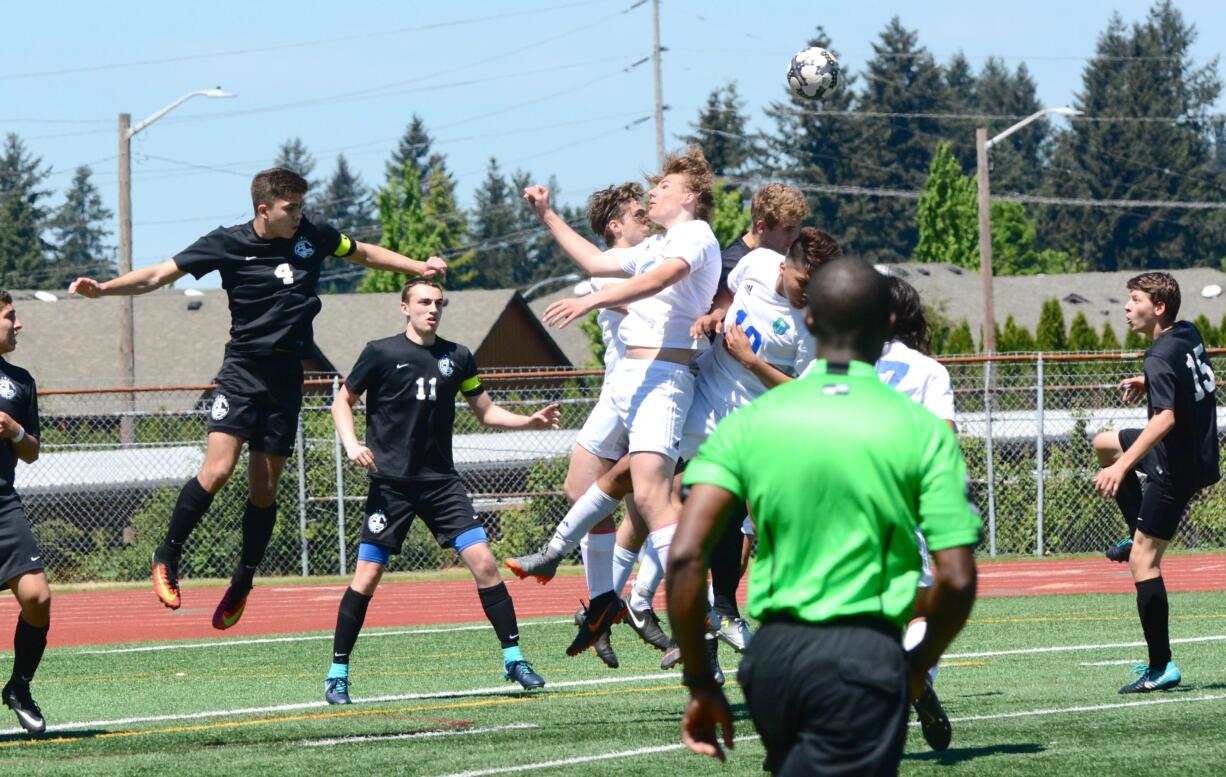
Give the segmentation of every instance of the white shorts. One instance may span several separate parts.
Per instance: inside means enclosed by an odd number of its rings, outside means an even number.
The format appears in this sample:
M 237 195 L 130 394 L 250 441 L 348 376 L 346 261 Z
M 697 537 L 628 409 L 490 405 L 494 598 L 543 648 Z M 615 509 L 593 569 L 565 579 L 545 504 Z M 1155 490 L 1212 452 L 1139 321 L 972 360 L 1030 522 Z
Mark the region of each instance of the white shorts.
M 684 422 L 693 400 L 695 379 L 688 366 L 657 360 L 622 358 L 611 377 L 611 396 L 619 418 L 628 436 L 628 453 L 653 452 L 662 454 L 674 460 L 678 458 Z
M 714 430 L 720 421 L 735 409 L 709 399 L 700 387 L 696 392 L 684 425 L 680 453 L 681 457 L 687 461 L 693 459 L 701 445 Z
M 931 587 L 933 582 L 930 556 L 925 539 L 922 533 L 917 528 L 916 532 L 921 560 L 921 577 L 918 584 L 919 587 L 924 588 Z
M 575 439 L 575 443 L 599 458 L 616 461 L 628 452 L 628 436 L 612 400 L 609 383 L 606 382 L 595 405 Z

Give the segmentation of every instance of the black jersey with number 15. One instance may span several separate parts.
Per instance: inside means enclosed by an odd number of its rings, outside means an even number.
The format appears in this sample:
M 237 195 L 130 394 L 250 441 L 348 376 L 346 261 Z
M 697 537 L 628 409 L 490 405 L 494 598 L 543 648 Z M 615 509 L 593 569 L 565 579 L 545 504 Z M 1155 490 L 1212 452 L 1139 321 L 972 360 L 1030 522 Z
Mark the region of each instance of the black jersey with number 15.
M 415 343 L 402 334 L 368 342 L 345 382 L 350 393 L 366 394 L 367 422 L 366 443 L 373 453 L 377 470 L 371 477 L 402 481 L 436 479 L 456 476 L 452 450 L 452 433 L 455 420 L 455 400 L 458 393 L 471 398 L 484 392 L 477 375 L 477 365 L 470 351 L 462 345 L 439 338 L 430 347 Z
M 6 413 L 19 423 L 25 429 L 26 433 L 37 437 L 41 436 L 36 384 L 34 379 L 29 372 L 0 358 L 0 410 Z M 10 439 L 0 439 L 0 495 L 12 494 L 17 457 L 15 448 Z
M 1175 413 L 1175 426 L 1161 442 L 1169 477 L 1172 481 L 1194 488 L 1204 487 L 1220 480 L 1215 378 L 1201 335 L 1190 322 L 1180 321 L 1158 337 L 1146 352 L 1144 362 L 1149 416 L 1167 408 Z
M 218 271 L 227 294 L 232 321 L 227 353 L 238 355 L 264 355 L 279 351 L 302 353 L 312 339 L 312 321 L 322 308 L 316 289 L 322 263 L 329 256 L 348 256 L 356 250 L 356 242 L 326 224 L 314 224 L 304 217 L 292 239 L 266 239 L 258 236 L 250 222 L 213 230 L 173 258 L 178 268 L 198 279 L 212 271 Z

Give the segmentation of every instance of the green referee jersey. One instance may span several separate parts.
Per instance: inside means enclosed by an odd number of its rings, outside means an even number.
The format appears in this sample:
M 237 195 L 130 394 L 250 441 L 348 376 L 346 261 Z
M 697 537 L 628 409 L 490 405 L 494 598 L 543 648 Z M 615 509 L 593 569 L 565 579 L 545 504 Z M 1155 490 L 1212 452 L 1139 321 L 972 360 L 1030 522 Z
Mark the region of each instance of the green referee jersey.
M 968 498 L 966 468 L 954 434 L 946 423 L 917 403 L 881 382 L 872 364 L 851 362 L 845 371 L 830 372 L 823 359 L 806 376 L 775 388 L 723 420 L 688 465 L 683 482 L 719 485 L 747 502 L 757 530 L 758 548 L 749 583 L 749 613 L 762 621 L 777 617 L 815 623 L 851 616 L 879 616 L 902 628 L 910 615 L 921 567 L 915 528 L 920 527 L 932 552 L 980 542 L 981 519 Z

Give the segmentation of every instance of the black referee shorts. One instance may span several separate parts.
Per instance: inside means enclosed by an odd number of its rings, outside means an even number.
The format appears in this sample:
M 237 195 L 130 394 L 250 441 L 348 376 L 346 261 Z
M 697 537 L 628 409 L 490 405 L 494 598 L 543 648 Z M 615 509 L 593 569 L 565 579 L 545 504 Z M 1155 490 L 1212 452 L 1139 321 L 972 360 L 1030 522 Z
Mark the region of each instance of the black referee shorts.
M 908 712 L 907 673 L 899 629 L 884 621 L 856 619 L 821 625 L 771 620 L 761 627 L 748 647 L 737 674 L 753 720 L 767 752 L 763 768 L 777 775 L 896 775 L 905 743 Z
M 1174 478 L 1165 465 L 1161 441 L 1158 446 L 1144 456 L 1137 468 L 1147 476 L 1143 487 L 1141 504 L 1136 527 L 1150 537 L 1168 541 L 1174 537 L 1189 502 L 1199 489 L 1194 486 L 1183 484 Z M 1122 449 L 1126 451 L 1137 441 L 1142 429 L 1122 429 L 1118 433 Z
M 302 402 L 303 369 L 300 358 L 295 354 L 286 353 L 254 357 L 227 355 L 215 380 L 217 386 L 209 409 L 208 430 L 224 432 L 247 440 L 250 450 L 287 457 L 293 450 Z
M 21 574 L 43 569 L 44 565 L 41 552 L 36 543 L 32 534 L 30 524 L 17 493 L 10 491 L 0 495 L 0 582 L 7 584 Z
M 481 526 L 469 494 L 458 476 L 453 478 L 405 482 L 372 478 L 365 506 L 361 542 L 389 548 L 395 553 L 399 553 L 415 516 L 420 516 L 440 546 L 449 547 L 460 534 Z

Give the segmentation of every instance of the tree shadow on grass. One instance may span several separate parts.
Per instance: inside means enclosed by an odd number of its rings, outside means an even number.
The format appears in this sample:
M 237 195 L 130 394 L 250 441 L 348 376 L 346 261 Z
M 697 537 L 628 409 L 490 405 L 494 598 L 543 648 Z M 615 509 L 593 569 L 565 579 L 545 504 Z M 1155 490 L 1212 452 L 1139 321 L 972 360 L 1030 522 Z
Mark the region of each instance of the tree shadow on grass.
M 933 762 L 943 765 L 954 765 L 980 757 L 998 755 L 1026 755 L 1044 752 L 1046 748 L 1036 743 L 1017 743 L 968 748 L 954 748 L 941 752 L 935 752 L 909 753 L 904 755 L 904 760 Z

